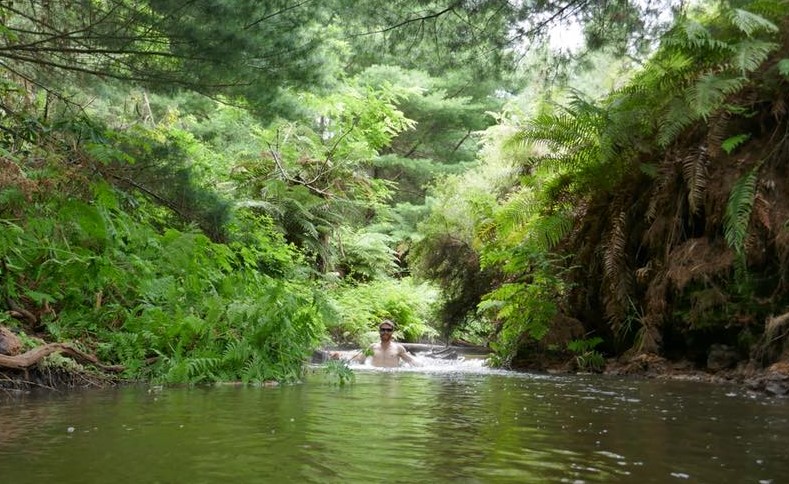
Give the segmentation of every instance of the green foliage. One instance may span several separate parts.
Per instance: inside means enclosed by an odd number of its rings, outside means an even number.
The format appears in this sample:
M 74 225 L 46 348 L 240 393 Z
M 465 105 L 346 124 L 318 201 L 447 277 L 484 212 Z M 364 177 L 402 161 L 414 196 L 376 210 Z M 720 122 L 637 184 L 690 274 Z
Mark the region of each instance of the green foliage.
M 468 321 L 462 326 L 457 327 L 453 332 L 448 339 L 450 342 L 460 340 L 482 347 L 486 347 L 494 336 L 496 328 L 489 320 L 482 318 L 476 318 Z
M 347 89 L 327 97 L 304 94 L 305 108 L 309 108 L 310 116 L 302 122 L 279 122 L 267 129 L 258 129 L 255 134 L 263 156 L 256 159 L 241 160 L 234 169 L 235 191 L 242 205 L 270 216 L 287 240 L 314 257 L 322 271 L 330 271 L 338 260 L 332 241 L 335 226 L 343 224 L 353 228 L 369 220 L 370 214 L 380 210 L 393 187 L 391 183 L 372 177 L 369 169 L 380 148 L 388 144 L 397 133 L 413 125 L 394 104 L 401 95 L 396 87 L 386 86 L 377 89 L 362 87 Z
M 659 145 L 664 148 L 677 139 L 679 135 L 699 120 L 707 120 L 712 113 L 721 111 L 737 112 L 738 106 L 730 102 L 733 94 L 741 91 L 748 84 L 748 75 L 757 70 L 768 57 L 779 45 L 773 41 L 777 29 L 769 19 L 751 12 L 737 9 L 723 9 L 720 13 L 700 22 L 690 18 L 682 19 L 663 41 L 660 48 L 643 72 L 634 78 L 633 89 L 650 94 L 646 104 L 652 104 L 658 114 L 657 133 Z
M 332 292 L 337 312 L 336 321 L 326 323 L 334 340 L 338 342 L 347 341 L 356 343 L 363 347 L 377 339 L 377 327 L 383 319 L 390 319 L 396 323 L 395 337 L 407 341 L 414 341 L 433 337 L 437 334 L 430 324 L 433 318 L 438 294 L 436 289 L 427 284 L 418 284 L 409 278 L 395 280 L 387 279 L 377 280 L 364 285 L 339 287 Z
M 789 78 L 789 59 L 781 59 L 777 64 L 778 69 L 780 74 L 784 76 L 785 77 Z
M 492 216 L 496 201 L 496 194 L 501 184 L 508 184 L 513 178 L 510 166 L 490 164 L 462 175 L 449 176 L 436 183 L 431 196 L 431 213 L 418 227 L 419 232 L 410 251 L 408 260 L 415 275 L 432 281 L 443 290 L 440 314 L 440 326 L 442 334 L 445 338 L 471 320 L 482 295 L 490 289 L 491 281 L 499 272 L 494 266 L 484 270 L 480 267 L 479 241 L 476 225 L 486 223 Z
M 576 223 L 595 201 L 609 203 L 615 190 L 655 165 L 674 144 L 751 107 L 745 95 L 756 72 L 787 75 L 786 58 L 764 67 L 776 50 L 783 5 L 749 11 L 724 6 L 678 23 L 643 70 L 625 87 L 597 102 L 592 90 L 531 92 L 491 117 L 510 98 L 513 51 L 501 49 L 512 37 L 529 37 L 522 22 L 555 7 L 542 2 L 522 6 L 497 2 L 327 2 L 319 4 L 250 1 L 48 2 L 36 1 L 0 6 L 3 18 L 0 87 L 0 297 L 25 307 L 31 316 L 18 324 L 58 340 L 79 340 L 106 361 L 124 364 L 129 377 L 171 382 L 296 380 L 307 354 L 330 333 L 337 341 L 371 342 L 381 318 L 397 321 L 397 337 L 411 341 L 472 331 L 478 335 L 495 333 L 497 361 L 507 365 L 523 341 L 543 338 L 567 295 L 566 262 L 550 254 L 589 228 Z M 755 194 L 755 175 L 731 191 L 725 222 L 727 242 L 742 254 Z M 638 20 L 636 7 L 606 2 L 584 9 L 588 38 L 599 42 L 603 26 L 616 19 L 620 41 Z M 701 151 L 680 159 L 693 215 L 700 215 L 707 157 Z M 626 269 L 626 210 L 620 210 L 616 230 L 608 230 L 605 270 Z M 707 136 L 710 147 L 731 153 L 747 140 L 720 130 Z M 389 277 L 410 269 L 436 286 Z M 555 84 L 545 65 L 532 77 L 546 86 Z M 533 115 L 513 106 L 526 99 L 537 104 Z M 344 368 L 333 369 L 340 385 L 350 380 Z M 601 291 L 607 298 L 616 278 L 612 274 Z M 317 84 L 326 90 L 299 90 Z M 621 77 L 607 73 L 611 85 Z
M 758 32 L 765 32 L 776 33 L 780 29 L 772 22 L 760 15 L 740 8 L 733 8 L 727 12 L 730 20 L 733 25 L 749 37 Z
M 329 360 L 324 366 L 324 371 L 327 378 L 332 383 L 342 387 L 347 384 L 351 384 L 355 382 L 355 375 L 352 369 L 349 367 L 347 362 L 343 360 Z
M 342 274 L 352 280 L 361 282 L 380 279 L 393 274 L 397 270 L 396 253 L 390 246 L 394 240 L 388 235 L 376 232 L 355 232 L 339 238 L 339 257 L 337 267 Z
M 547 94 L 528 117 L 515 110 L 502 116 L 501 122 L 513 131 L 509 138 L 492 140 L 493 146 L 484 152 L 499 155 L 517 150 L 522 176 L 517 187 L 509 189 L 506 197 L 499 197 L 484 219 L 469 217 L 478 238 L 481 267 L 501 269 L 502 275 L 484 296 L 479 310 L 499 327 L 494 347 L 498 364 L 508 364 L 520 345 L 531 339 L 539 339 L 549 329 L 554 314 L 568 302 L 564 298 L 570 283 L 564 261 L 550 255 L 551 251 L 576 247 L 585 263 L 601 265 L 581 270 L 601 276 L 590 276 L 586 296 L 595 295 L 610 317 L 612 335 L 620 334 L 634 297 L 630 253 L 633 208 L 627 205 L 640 200 L 635 187 L 647 172 L 658 178 L 669 176 L 680 166 L 689 212 L 699 217 L 704 206 L 709 154 L 722 149 L 730 153 L 748 139 L 746 135 L 725 138 L 727 120 L 750 112 L 753 100 L 746 94 L 778 45 L 776 23 L 782 15 L 755 9 L 748 12 L 725 7 L 682 17 L 663 39 L 656 52 L 626 85 L 597 102 L 571 90 L 564 105 L 556 106 Z M 756 181 L 754 174 L 736 185 L 730 197 L 724 222 L 727 242 L 738 252 L 743 252 Z M 706 135 L 707 145 L 686 152 L 677 160 L 673 149 Z M 674 165 L 651 168 L 646 160 L 664 159 Z M 591 220 L 604 214 L 612 216 L 610 220 Z M 613 205 L 609 210 L 599 209 L 604 204 Z
M 0 238 L 0 258 L 3 262 L 1 294 L 41 316 L 41 323 L 55 340 L 79 339 L 94 347 L 101 360 L 124 364 L 128 378 L 146 377 L 167 382 L 192 382 L 216 380 L 294 380 L 299 378 L 303 362 L 323 336 L 327 304 L 306 280 L 297 279 L 290 268 L 299 263 L 293 252 L 266 224 L 247 218 L 247 239 L 225 244 L 215 243 L 198 231 L 183 232 L 172 228 L 159 232 L 145 221 L 156 208 L 133 199 L 104 183 L 81 178 L 41 179 L 47 185 L 59 186 L 63 192 L 41 191 L 12 223 L 9 211 L 0 211 L 3 228 Z M 134 214 L 124 211 L 122 199 L 135 201 L 138 209 Z M 292 282 L 273 279 L 264 273 L 289 274 Z M 145 363 L 155 357 L 154 365 Z
M 750 138 L 750 134 L 739 134 L 726 139 L 721 145 L 721 148 L 728 154 L 730 154 L 736 149 L 744 143 Z
M 599 344 L 603 343 L 603 339 L 597 336 L 590 338 L 573 340 L 567 343 L 567 349 L 575 354 L 575 362 L 578 369 L 586 371 L 601 371 L 605 364 L 605 360 L 602 354 L 595 349 Z
M 729 196 L 724 217 L 724 233 L 726 240 L 729 245 L 738 255 L 743 256 L 754 199 L 756 195 L 756 184 L 758 177 L 758 165 L 744 175 L 735 183 Z
M 35 0 L 23 4 L 2 7 L 5 45 L 0 57 L 13 72 L 48 91 L 58 92 L 66 80 L 79 83 L 104 78 L 112 78 L 169 92 L 184 88 L 212 95 L 245 96 L 250 103 L 269 116 L 275 109 L 283 107 L 282 94 L 287 87 L 318 84 L 322 79 L 323 54 L 319 40 L 325 9 L 295 5 L 279 0 L 260 2 L 250 0 L 226 1 L 202 0 L 192 1 L 174 0 L 98 2 L 87 0 L 54 3 Z
M 493 363 L 498 366 L 509 366 L 520 346 L 529 339 L 538 341 L 546 335 L 558 310 L 557 301 L 561 300 L 564 283 L 557 277 L 544 269 L 540 271 L 531 273 L 528 282 L 506 283 L 487 293 L 479 305 L 479 311 L 498 323 L 497 340 L 490 345 L 494 352 Z

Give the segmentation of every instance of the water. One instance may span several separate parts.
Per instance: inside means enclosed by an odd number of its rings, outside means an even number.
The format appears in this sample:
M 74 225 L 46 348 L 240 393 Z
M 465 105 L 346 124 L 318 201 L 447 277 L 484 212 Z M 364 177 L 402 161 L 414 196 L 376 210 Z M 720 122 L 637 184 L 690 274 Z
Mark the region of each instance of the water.
M 344 482 L 728 482 L 785 483 L 789 472 L 789 401 L 748 394 L 740 388 L 692 382 L 628 380 L 598 376 L 543 376 L 492 371 L 468 362 L 407 370 L 377 370 L 357 368 L 355 383 L 340 388 L 317 369 L 302 384 L 272 388 L 223 386 L 208 388 L 125 388 L 27 396 L 18 400 L 0 400 L 0 483 L 175 483 Z

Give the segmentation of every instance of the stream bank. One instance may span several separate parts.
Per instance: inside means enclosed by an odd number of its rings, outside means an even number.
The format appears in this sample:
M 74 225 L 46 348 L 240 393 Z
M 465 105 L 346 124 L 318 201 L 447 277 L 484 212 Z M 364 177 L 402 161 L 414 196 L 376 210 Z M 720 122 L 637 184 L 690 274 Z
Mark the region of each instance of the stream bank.
M 106 365 L 72 345 L 59 343 L 49 343 L 20 354 L 21 344 L 13 332 L 0 326 L 0 390 L 11 393 L 27 391 L 36 388 L 52 390 L 91 387 L 107 387 L 125 382 L 118 374 L 124 369 L 115 365 Z M 789 396 L 789 362 L 781 361 L 761 369 L 752 361 L 735 361 L 721 357 L 711 358 L 706 369 L 701 369 L 688 360 L 670 360 L 655 354 L 640 354 L 632 357 L 609 358 L 599 372 L 606 375 L 625 376 L 650 379 L 667 379 L 697 381 L 716 383 L 735 383 L 755 392 L 782 397 Z M 543 355 L 519 360 L 511 368 L 517 371 L 556 374 L 568 374 L 583 373 L 572 357 L 547 357 Z M 410 352 L 445 359 L 463 357 L 484 358 L 491 351 L 485 347 L 462 345 L 440 345 L 416 343 L 403 343 Z M 359 348 L 338 347 L 316 350 L 312 357 L 312 363 L 321 363 L 357 352 Z

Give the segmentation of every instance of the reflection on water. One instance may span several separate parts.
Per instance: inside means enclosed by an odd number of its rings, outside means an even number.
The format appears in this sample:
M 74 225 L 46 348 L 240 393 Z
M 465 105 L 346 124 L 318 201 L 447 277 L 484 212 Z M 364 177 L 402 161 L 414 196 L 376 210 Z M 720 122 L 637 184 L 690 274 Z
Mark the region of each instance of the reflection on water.
M 542 376 L 492 371 L 473 361 L 457 365 L 438 361 L 417 369 L 381 370 L 357 367 L 355 384 L 338 387 L 316 368 L 303 384 L 273 388 L 232 387 L 194 388 L 127 388 L 30 397 L 0 403 L 0 483 L 213 483 L 231 479 L 235 482 L 678 482 L 782 482 L 789 473 L 789 401 L 750 395 L 736 388 L 698 383 L 628 380 L 596 376 Z

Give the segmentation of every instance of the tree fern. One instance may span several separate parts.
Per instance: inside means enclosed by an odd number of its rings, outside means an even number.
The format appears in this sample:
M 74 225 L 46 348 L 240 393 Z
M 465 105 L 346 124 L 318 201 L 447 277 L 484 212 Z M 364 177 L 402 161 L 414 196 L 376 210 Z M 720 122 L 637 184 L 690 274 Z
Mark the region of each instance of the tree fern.
M 717 111 L 738 109 L 736 105 L 728 105 L 733 95 L 742 90 L 749 81 L 745 76 L 758 69 L 778 46 L 771 38 L 762 38 L 758 36 L 773 36 L 777 31 L 769 20 L 753 13 L 734 9 L 710 22 L 715 28 L 705 26 L 691 19 L 684 19 L 667 37 L 643 74 L 637 75 L 634 81 L 657 87 L 656 95 L 663 96 L 662 102 L 658 97 L 658 144 L 662 147 L 668 146 L 684 131 L 699 120 L 706 120 Z M 732 23 L 740 34 L 731 35 Z M 672 67 L 664 71 L 662 67 L 664 63 Z
M 744 253 L 745 243 L 748 233 L 748 228 L 756 192 L 756 183 L 758 175 L 759 164 L 744 175 L 735 183 L 729 196 L 724 217 L 724 235 L 726 240 L 729 245 L 736 253 L 740 254 Z

